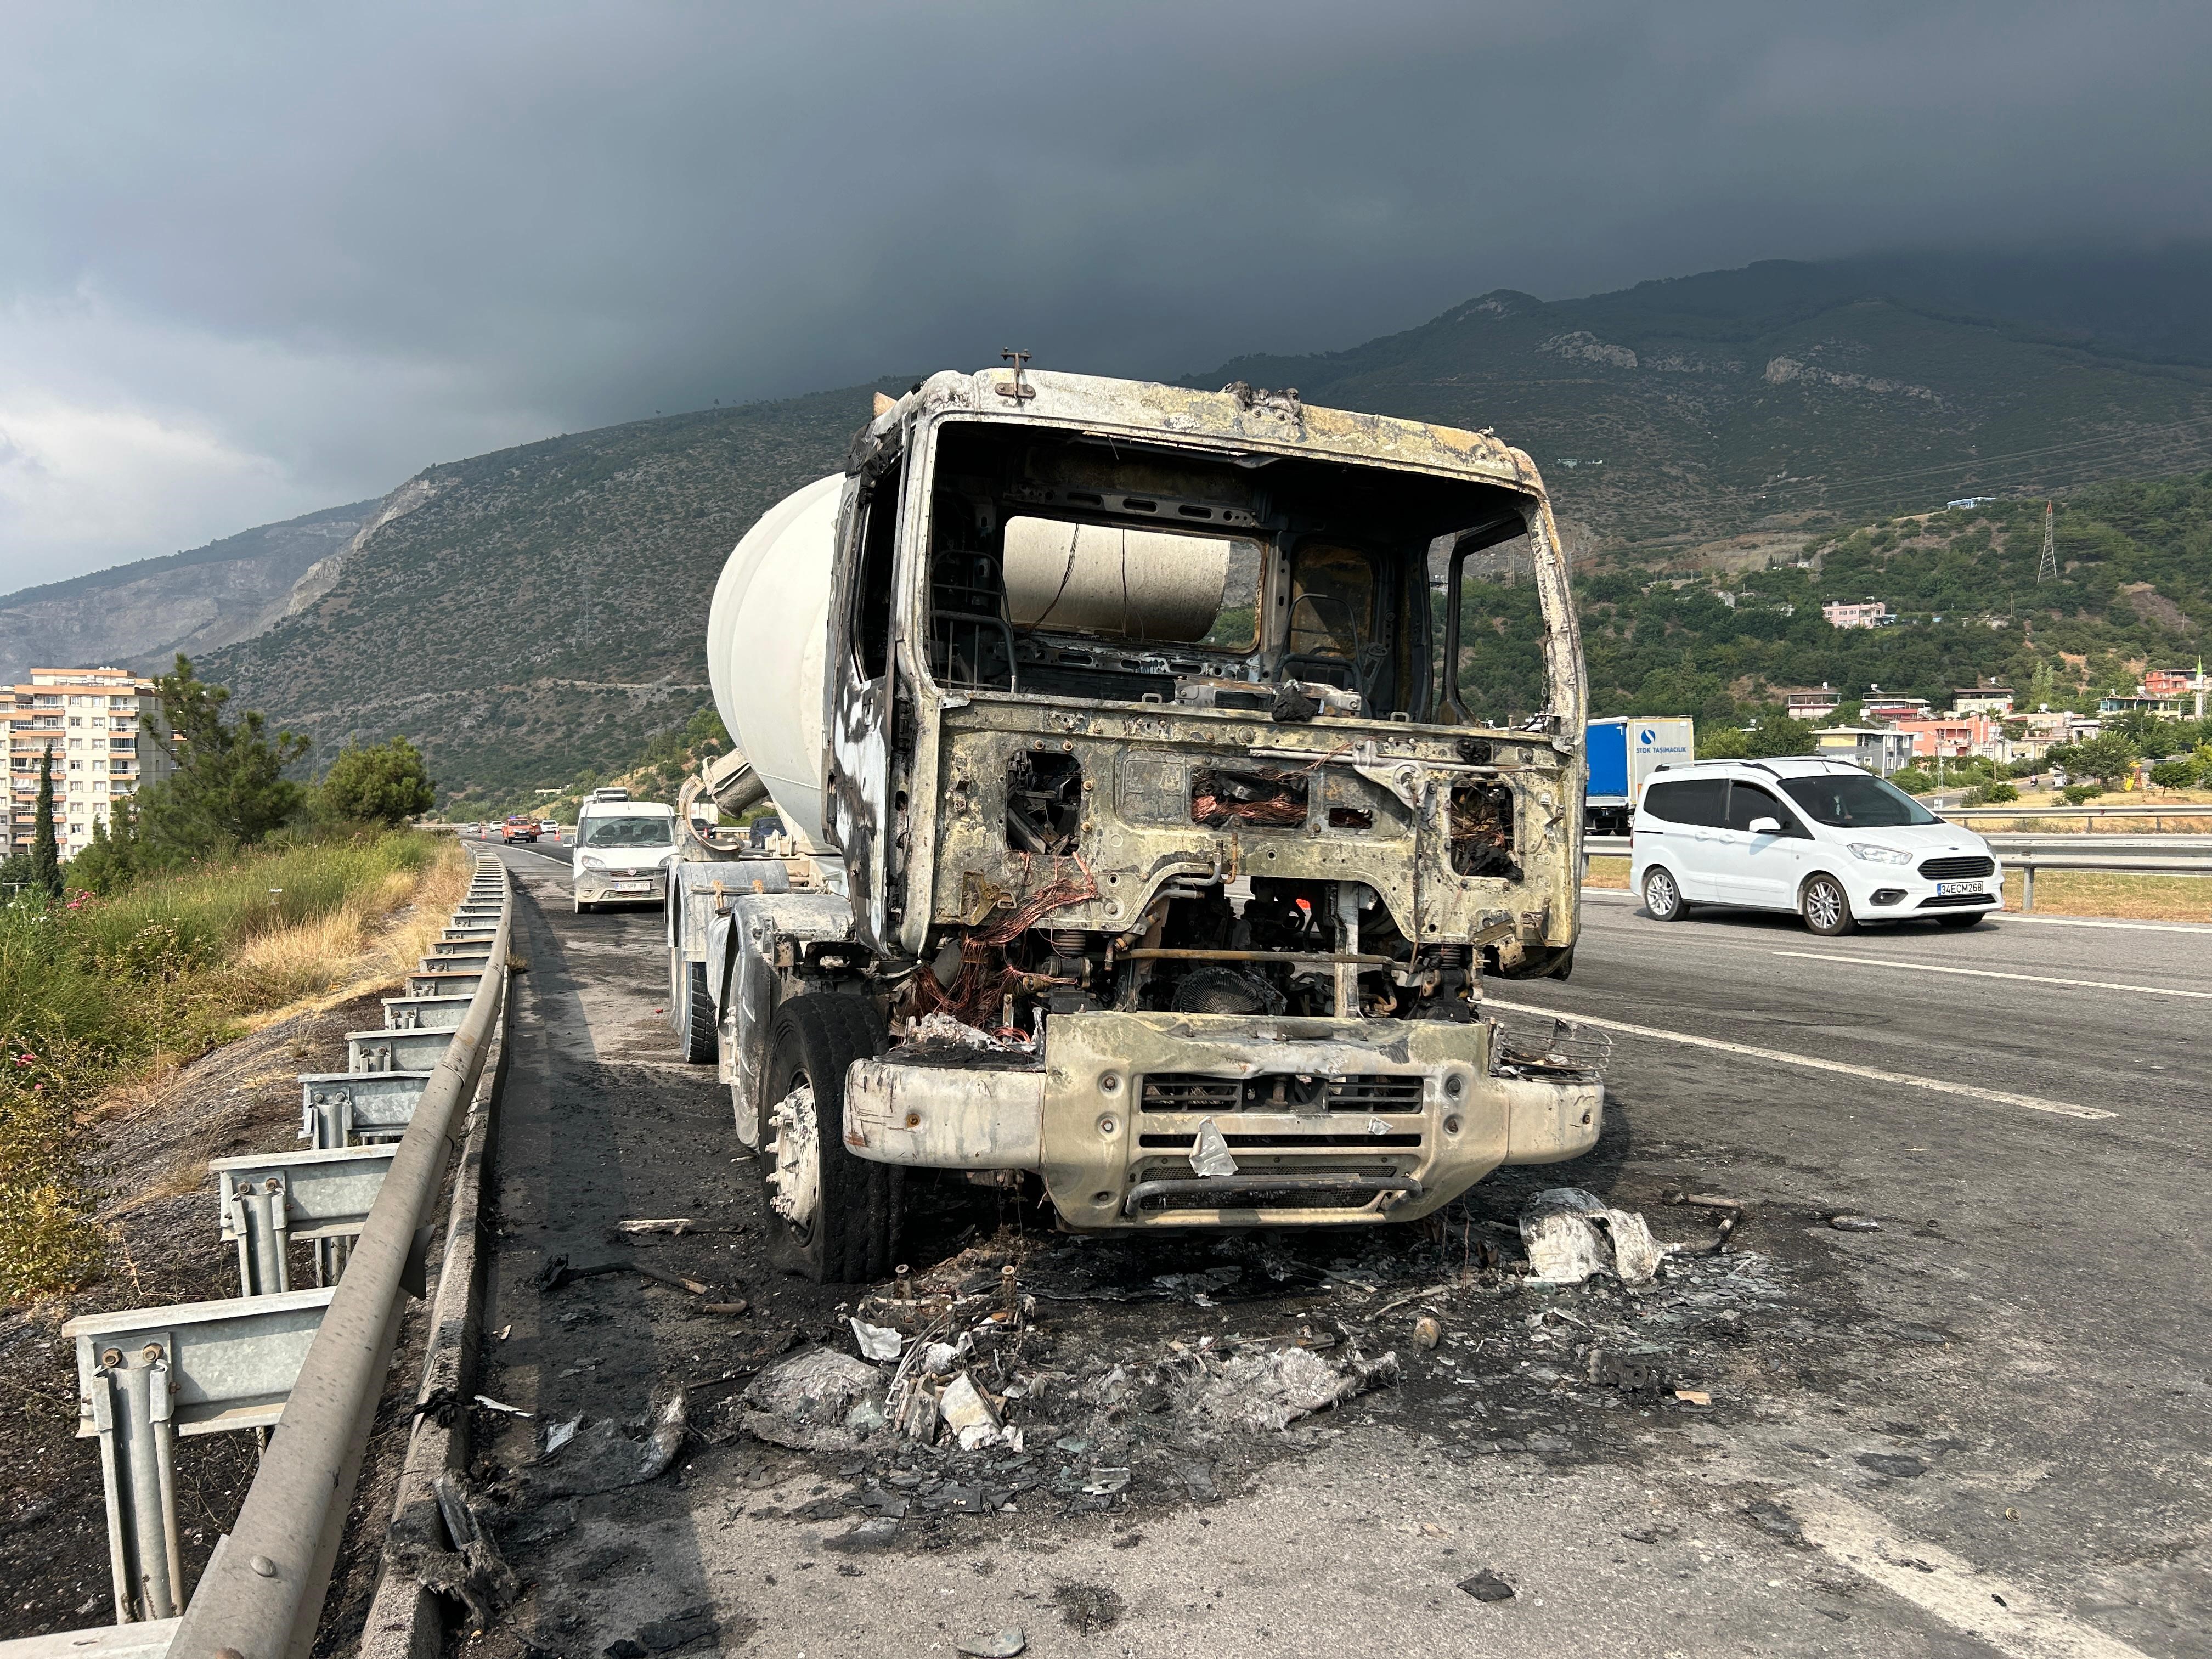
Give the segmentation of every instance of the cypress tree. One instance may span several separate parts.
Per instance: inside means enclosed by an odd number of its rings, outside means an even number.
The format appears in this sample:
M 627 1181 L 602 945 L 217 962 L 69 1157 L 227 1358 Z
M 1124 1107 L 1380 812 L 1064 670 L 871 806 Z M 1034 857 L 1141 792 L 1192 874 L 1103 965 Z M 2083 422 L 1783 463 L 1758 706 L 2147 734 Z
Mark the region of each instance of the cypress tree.
M 50 898 L 58 898 L 63 891 L 55 818 L 55 801 L 52 745 L 49 742 L 43 749 L 34 817 L 31 878 L 36 889 Z

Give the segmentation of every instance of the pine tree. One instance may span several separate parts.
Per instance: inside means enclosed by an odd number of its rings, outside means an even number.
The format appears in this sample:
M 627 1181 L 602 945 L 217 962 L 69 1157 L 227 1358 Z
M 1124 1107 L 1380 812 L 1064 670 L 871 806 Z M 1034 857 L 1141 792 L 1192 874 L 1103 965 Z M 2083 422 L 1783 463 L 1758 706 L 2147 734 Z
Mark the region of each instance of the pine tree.
M 36 890 L 49 897 L 59 898 L 63 890 L 55 817 L 55 799 L 52 747 L 50 742 L 43 749 L 34 818 L 31 879 Z

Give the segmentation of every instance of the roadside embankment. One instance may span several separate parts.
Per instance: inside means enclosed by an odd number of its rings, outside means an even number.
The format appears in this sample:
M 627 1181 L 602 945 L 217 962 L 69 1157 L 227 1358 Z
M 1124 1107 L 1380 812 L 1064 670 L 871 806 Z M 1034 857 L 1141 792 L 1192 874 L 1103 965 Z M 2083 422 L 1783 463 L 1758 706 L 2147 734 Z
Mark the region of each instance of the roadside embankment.
M 79 895 L 64 905 L 11 904 L 0 912 L 0 1306 L 67 1290 L 99 1274 L 109 1243 L 99 1213 L 109 1188 L 135 1188 L 161 1179 L 101 1125 L 136 1118 L 192 1059 L 245 1032 L 365 996 L 410 969 L 466 881 L 467 858 L 453 842 L 406 831 L 246 854 L 177 875 L 146 878 L 112 898 Z

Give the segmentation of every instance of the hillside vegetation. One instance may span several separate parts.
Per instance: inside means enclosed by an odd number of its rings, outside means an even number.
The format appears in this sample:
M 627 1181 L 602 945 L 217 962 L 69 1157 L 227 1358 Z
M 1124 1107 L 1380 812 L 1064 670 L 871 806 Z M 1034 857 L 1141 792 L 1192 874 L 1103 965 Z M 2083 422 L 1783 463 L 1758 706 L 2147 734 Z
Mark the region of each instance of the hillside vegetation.
M 252 1016 L 300 999 L 343 991 L 350 979 L 392 980 L 412 966 L 441 920 L 434 906 L 465 884 L 466 861 L 455 842 L 405 830 L 240 854 L 179 874 L 145 878 L 112 899 L 79 891 L 67 905 L 21 901 L 0 907 L 0 1304 L 79 1284 L 98 1271 L 105 1244 L 92 1222 L 100 1173 L 85 1166 L 83 1124 L 102 1091 L 149 1068 L 188 1059 L 228 1038 Z M 425 927 L 394 927 L 392 913 L 411 902 L 424 913 Z
M 264 634 L 209 657 L 202 669 L 278 724 L 308 734 L 325 760 L 349 738 L 369 742 L 404 731 L 421 744 L 441 781 L 507 794 L 617 764 L 650 732 L 682 721 L 708 696 L 703 657 L 707 606 L 729 550 L 761 513 L 793 489 L 837 469 L 876 388 L 863 386 L 797 399 L 629 423 L 431 468 L 405 487 L 417 501 L 365 540 L 319 599 Z
M 2094 708 L 2101 692 L 2135 690 L 2143 667 L 2192 665 L 2212 634 L 2212 471 L 2173 478 L 2097 484 L 2059 501 L 2056 520 L 2059 579 L 2036 582 L 2044 530 L 2042 502 L 2015 501 L 1879 521 L 1809 541 L 1802 568 L 1794 562 L 1745 571 L 1604 562 L 1575 574 L 1595 714 L 1691 714 L 1725 721 L 1778 705 L 1780 688 L 1826 684 L 1854 698 L 1869 685 L 1945 704 L 1952 690 L 1989 680 L 2012 686 L 2022 704 Z M 1509 714 L 1528 712 L 1540 698 L 1534 594 L 1524 582 L 1471 584 L 1463 629 L 1462 684 L 1487 708 Z M 1882 629 L 1836 629 L 1821 617 L 1823 602 L 1882 599 L 1905 620 Z

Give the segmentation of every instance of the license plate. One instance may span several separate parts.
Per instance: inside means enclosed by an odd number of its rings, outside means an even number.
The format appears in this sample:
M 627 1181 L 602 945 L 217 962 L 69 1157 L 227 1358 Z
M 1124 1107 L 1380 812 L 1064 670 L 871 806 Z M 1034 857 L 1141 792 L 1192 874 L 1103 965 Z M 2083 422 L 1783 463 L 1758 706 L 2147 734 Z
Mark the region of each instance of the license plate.
M 1978 895 L 1984 892 L 1984 884 L 1979 881 L 1954 881 L 1951 882 L 1939 882 L 1936 885 L 1936 893 L 1938 896 L 1960 895 Z
M 613 884 L 613 890 L 619 892 L 649 892 L 652 889 L 652 883 L 647 879 L 639 881 L 620 881 Z

